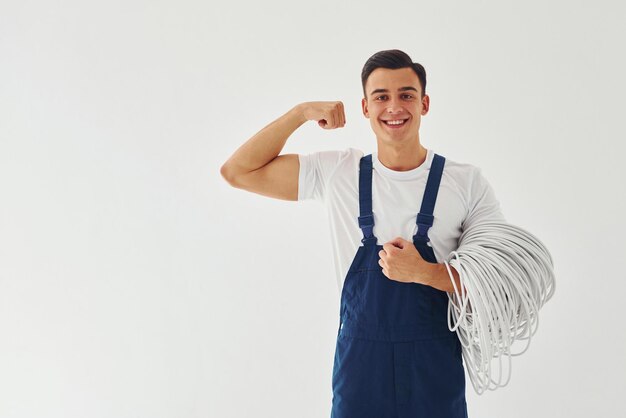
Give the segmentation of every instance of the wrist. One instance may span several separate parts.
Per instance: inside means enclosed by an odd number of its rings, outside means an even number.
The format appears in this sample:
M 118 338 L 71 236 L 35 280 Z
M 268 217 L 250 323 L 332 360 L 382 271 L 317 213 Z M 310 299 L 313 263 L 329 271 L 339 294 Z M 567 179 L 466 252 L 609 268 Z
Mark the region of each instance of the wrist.
M 429 270 L 428 269 L 429 274 L 426 276 L 424 284 L 428 285 L 439 290 L 451 293 L 455 293 L 453 279 L 456 284 L 458 289 L 460 290 L 461 284 L 460 284 L 458 272 L 451 265 L 450 268 L 453 277 L 451 277 L 444 263 L 430 263 Z
M 432 287 L 437 277 L 440 273 L 438 269 L 439 264 L 428 262 L 424 260 L 417 261 L 422 264 L 416 271 L 414 276 L 412 282 L 420 284 L 427 285 Z
M 437 288 L 438 281 L 440 281 L 442 272 L 440 267 L 446 267 L 442 264 L 436 263 L 428 263 L 427 273 L 425 276 L 425 284 L 429 286 Z
M 306 114 L 307 107 L 307 103 L 303 102 L 296 105 L 292 110 L 297 117 L 300 124 L 303 124 L 309 120 Z

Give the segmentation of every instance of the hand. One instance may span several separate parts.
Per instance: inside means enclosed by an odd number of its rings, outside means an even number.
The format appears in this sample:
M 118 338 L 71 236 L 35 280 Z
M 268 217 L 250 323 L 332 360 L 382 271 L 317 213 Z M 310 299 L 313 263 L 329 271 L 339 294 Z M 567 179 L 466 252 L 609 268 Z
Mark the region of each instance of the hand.
M 406 240 L 400 237 L 398 237 L 393 240 L 383 244 L 383 248 L 379 253 L 379 265 L 383 268 L 382 273 L 391 280 L 407 283 L 418 283 L 425 284 L 430 277 L 432 264 L 424 260 L 412 242 Z
M 306 102 L 301 104 L 304 116 L 308 120 L 316 120 L 319 126 L 325 129 L 333 129 L 345 126 L 345 116 L 343 103 L 340 101 L 318 101 L 316 102 Z

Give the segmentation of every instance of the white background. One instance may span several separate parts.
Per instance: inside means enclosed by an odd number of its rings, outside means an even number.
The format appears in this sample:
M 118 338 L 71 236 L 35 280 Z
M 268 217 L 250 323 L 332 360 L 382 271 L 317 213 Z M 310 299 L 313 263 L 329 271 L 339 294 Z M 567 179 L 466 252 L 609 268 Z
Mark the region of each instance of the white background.
M 329 417 L 331 397 L 331 374 L 340 300 L 333 271 L 328 224 L 321 204 L 274 200 L 232 188 L 219 176 L 220 165 L 247 139 L 300 101 L 342 100 L 346 108 L 347 127 L 328 131 L 308 122 L 292 135 L 283 152 L 302 153 L 351 147 L 375 151 L 375 136 L 360 110 L 362 65 L 377 50 L 399 48 L 426 67 L 431 107 L 419 130 L 423 145 L 449 158 L 479 166 L 495 190 L 507 220 L 535 233 L 553 253 L 557 281 L 556 294 L 541 311 L 539 327 L 526 354 L 513 359 L 513 378 L 507 387 L 477 396 L 468 382 L 469 417 L 607 417 L 621 413 L 626 385 L 626 341 L 623 322 L 625 203 L 624 183 L 625 9 L 622 2 L 538 1 L 475 1 L 469 2 L 293 1 L 1 1 L 0 5 L 0 417 L 220 417 Z

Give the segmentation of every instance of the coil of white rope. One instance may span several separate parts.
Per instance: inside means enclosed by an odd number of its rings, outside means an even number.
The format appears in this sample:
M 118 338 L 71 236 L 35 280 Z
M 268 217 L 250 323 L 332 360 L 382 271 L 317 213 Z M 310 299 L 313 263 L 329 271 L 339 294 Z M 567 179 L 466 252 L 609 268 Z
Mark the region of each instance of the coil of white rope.
M 464 231 L 459 239 L 459 245 L 456 251 L 452 251 L 444 262 L 455 290 L 454 294 L 449 292 L 448 325 L 450 330 L 456 332 L 462 345 L 462 353 L 468 375 L 476 393 L 480 395 L 486 390 L 494 390 L 509 383 L 511 372 L 511 357 L 522 354 L 528 349 L 531 338 L 537 330 L 539 309 L 554 295 L 555 285 L 552 256 L 539 239 L 522 228 L 504 221 L 489 221 L 474 225 Z M 512 348 L 513 342 L 526 339 L 524 350 L 513 353 Z M 457 288 L 450 266 L 454 267 L 459 274 L 461 289 Z M 491 368 L 497 358 L 497 368 Z M 503 356 L 509 359 L 504 365 Z

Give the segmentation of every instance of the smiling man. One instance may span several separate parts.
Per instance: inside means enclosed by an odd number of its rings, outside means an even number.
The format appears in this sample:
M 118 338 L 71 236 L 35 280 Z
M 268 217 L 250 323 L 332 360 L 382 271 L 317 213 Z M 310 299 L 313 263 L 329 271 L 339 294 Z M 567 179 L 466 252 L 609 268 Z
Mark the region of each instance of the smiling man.
M 475 166 L 450 160 L 423 146 L 419 133 L 421 118 L 428 113 L 430 100 L 426 92 L 425 69 L 400 50 L 385 50 L 375 54 L 366 61 L 361 74 L 363 90 L 362 113 L 369 121 L 376 138 L 377 151 L 368 155 L 356 148 L 307 154 L 280 154 L 289 136 L 306 121 L 312 120 L 325 130 L 345 127 L 344 103 L 337 101 L 300 103 L 257 133 L 240 147 L 222 167 L 221 173 L 232 186 L 273 198 L 296 201 L 312 199 L 322 202 L 328 210 L 337 282 L 341 293 L 339 323 L 332 377 L 332 418 L 387 418 L 398 417 L 457 418 L 466 417 L 465 382 L 461 345 L 455 332 L 450 331 L 447 324 L 448 293 L 459 287 L 458 274 L 452 267 L 450 275 L 442 261 L 457 248 L 459 237 L 467 227 L 486 220 L 504 220 L 499 204 L 490 185 Z

